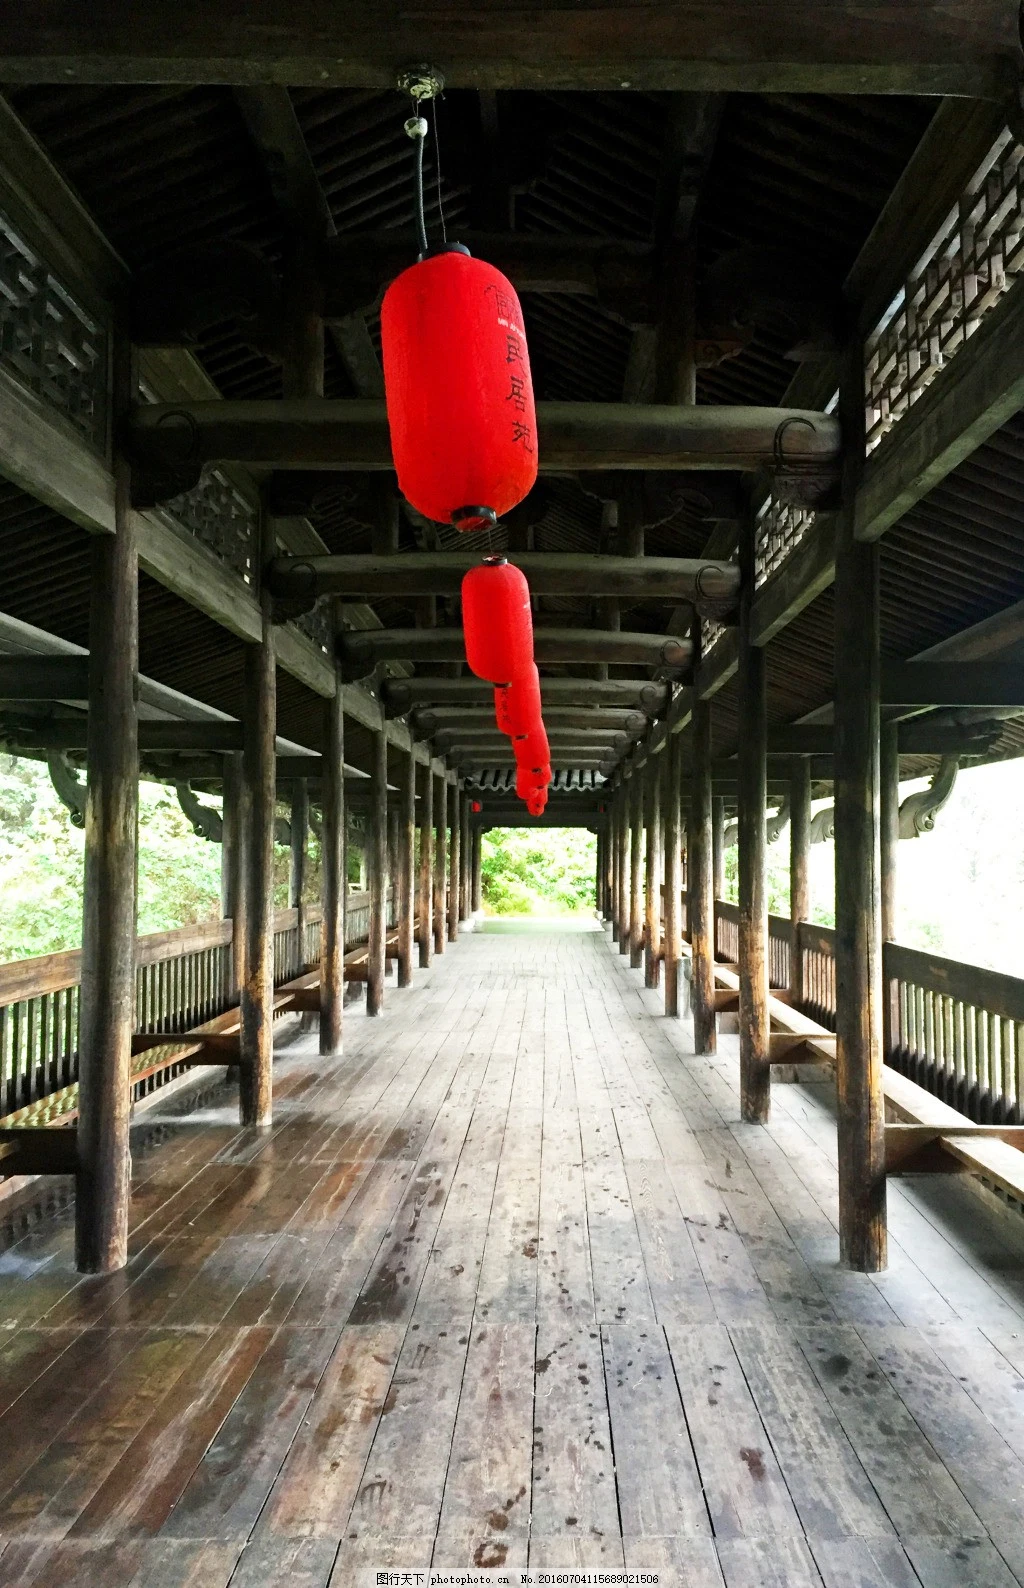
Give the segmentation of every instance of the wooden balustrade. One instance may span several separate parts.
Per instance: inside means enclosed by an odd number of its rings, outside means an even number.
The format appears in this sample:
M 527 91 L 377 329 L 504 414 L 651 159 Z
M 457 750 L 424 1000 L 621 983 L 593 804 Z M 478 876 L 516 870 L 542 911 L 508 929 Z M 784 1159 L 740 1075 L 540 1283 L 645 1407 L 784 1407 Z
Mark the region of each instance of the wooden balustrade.
M 889 942 L 884 945 L 883 964 L 890 1032 L 886 1063 L 978 1124 L 1024 1123 L 1024 979 L 957 962 Z M 815 923 L 801 922 L 796 935 L 802 960 L 805 994 L 800 1010 L 831 1031 L 836 1027 L 835 931 Z M 786 917 L 769 918 L 769 962 L 773 989 L 790 986 L 791 923 Z M 716 957 L 734 965 L 738 949 L 737 906 L 716 900 Z
M 41 1125 L 69 1113 L 69 1092 L 77 1083 L 79 998 L 81 954 L 76 950 L 0 965 L 0 1116 L 6 1125 Z M 223 920 L 142 936 L 136 946 L 136 1032 L 183 1032 L 220 1015 L 234 1005 L 231 962 L 232 922 Z M 298 910 L 288 909 L 275 912 L 274 977 L 276 985 L 292 980 L 319 961 L 321 920 L 319 905 L 305 907 L 304 940 L 300 946 Z M 173 1061 L 154 1067 L 141 1064 L 132 1088 L 133 1101 L 182 1074 L 186 1065 Z M 369 902 L 366 892 L 349 894 L 346 915 L 346 947 L 353 947 L 367 938 Z M 393 925 L 393 901 L 389 901 L 389 925 Z

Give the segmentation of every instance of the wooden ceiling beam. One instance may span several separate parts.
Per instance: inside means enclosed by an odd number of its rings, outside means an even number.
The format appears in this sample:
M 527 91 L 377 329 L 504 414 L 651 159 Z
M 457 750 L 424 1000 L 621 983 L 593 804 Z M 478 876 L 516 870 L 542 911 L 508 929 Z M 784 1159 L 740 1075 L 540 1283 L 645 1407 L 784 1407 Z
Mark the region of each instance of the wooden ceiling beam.
M 841 459 L 840 429 L 835 416 L 810 410 L 749 407 L 542 402 L 537 405 L 538 433 L 536 440 L 541 472 L 683 470 L 767 470 L 827 485 L 834 481 Z M 281 401 L 226 401 L 139 405 L 131 413 L 124 440 L 134 466 L 164 471 L 215 462 L 285 469 L 365 471 L 391 470 L 393 466 L 384 402 L 371 400 L 292 399 Z
M 544 704 L 544 723 L 548 730 L 564 728 L 585 731 L 606 731 L 622 733 L 635 737 L 648 729 L 650 719 L 640 711 L 595 707 L 563 707 Z M 417 734 L 432 735 L 448 728 L 462 726 L 469 730 L 494 728 L 495 720 L 493 704 L 487 705 L 440 705 L 416 709 L 409 718 L 412 731 Z
M 512 560 L 527 575 L 533 595 L 613 596 L 662 602 L 692 601 L 703 607 L 727 609 L 736 603 L 740 573 L 736 564 L 693 558 L 638 558 L 535 552 L 515 554 Z M 364 554 L 311 557 L 277 557 L 268 570 L 267 582 L 272 595 L 283 603 L 311 603 L 321 596 L 403 597 L 459 594 L 463 575 L 479 563 L 479 555 L 469 552 L 415 552 L 387 558 Z
M 262 0 L 229 10 L 154 0 L 141 8 L 123 0 L 94 0 L 86 9 L 66 3 L 16 7 L 3 23 L 2 76 L 7 82 L 110 83 L 287 83 L 317 87 L 394 88 L 396 63 L 431 61 L 444 71 L 448 88 L 578 89 L 710 92 L 995 95 L 1010 86 L 1018 62 L 1017 0 L 896 0 L 868 6 L 856 0 L 787 0 L 769 8 L 760 0 L 702 0 L 682 7 L 671 0 L 653 0 L 640 11 L 626 1 L 583 0 L 570 6 L 539 0 L 527 14 L 509 7 L 422 9 L 406 13 L 360 0 L 326 10 L 315 0 L 292 0 L 287 8 Z
M 692 641 L 682 638 L 638 632 L 542 627 L 533 628 L 534 656 L 538 663 L 607 663 L 678 669 L 687 667 L 692 659 Z M 390 629 L 342 632 L 338 640 L 338 655 L 347 675 L 354 678 L 367 675 L 383 659 L 417 662 L 465 660 L 465 642 L 462 628 L 439 629 Z
M 614 706 L 655 716 L 668 709 L 670 692 L 668 685 L 642 680 L 617 680 L 601 681 L 577 678 L 543 678 L 541 687 L 545 710 L 550 706 Z M 380 686 L 380 700 L 388 716 L 402 715 L 416 707 L 454 705 L 493 705 L 492 685 L 472 677 L 454 679 L 440 678 L 389 679 Z

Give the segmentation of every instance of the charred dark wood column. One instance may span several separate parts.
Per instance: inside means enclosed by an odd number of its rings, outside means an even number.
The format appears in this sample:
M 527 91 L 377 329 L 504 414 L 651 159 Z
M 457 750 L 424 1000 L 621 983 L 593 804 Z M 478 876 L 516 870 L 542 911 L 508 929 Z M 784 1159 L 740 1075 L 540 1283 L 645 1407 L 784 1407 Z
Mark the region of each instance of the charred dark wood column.
M 738 905 L 741 1114 L 746 1122 L 764 1122 L 770 1112 L 770 1080 L 767 947 L 768 927 L 766 871 L 767 730 L 766 723 L 766 653 L 750 641 L 750 614 L 754 590 L 754 520 L 749 513 L 741 530 L 740 553 L 742 587 L 738 677 L 738 834 L 739 848 Z
M 631 779 L 620 784 L 619 841 L 619 890 L 618 911 L 619 929 L 618 938 L 620 955 L 627 955 L 630 949 L 630 922 L 631 900 L 630 861 L 632 840 L 631 829 L 631 808 L 633 784 Z
M 412 985 L 415 930 L 415 822 L 417 762 L 414 743 L 410 741 L 406 779 L 402 790 L 399 844 L 400 868 L 400 897 L 398 901 L 399 934 L 397 959 L 398 963 L 398 987 L 403 988 Z
M 385 974 L 387 923 L 388 856 L 387 742 L 386 725 L 382 722 L 372 733 L 372 756 L 367 853 L 368 886 L 369 896 L 366 1013 L 370 1016 L 378 1016 L 383 1005 Z
M 604 871 L 605 859 L 603 830 L 599 828 L 596 833 L 595 848 L 595 883 L 594 887 L 595 907 L 599 919 L 603 922 L 605 918 L 606 889 Z
M 91 544 L 91 599 L 83 924 L 81 974 L 76 1260 L 80 1272 L 111 1273 L 126 1264 L 131 1171 L 129 1144 L 131 1045 L 134 1018 L 138 793 L 137 679 L 138 673 L 138 558 L 128 465 L 120 458 L 115 461 L 115 534 L 94 537 Z M 131 383 L 131 363 L 126 348 L 117 372 L 119 394 L 126 399 Z
M 863 452 L 863 364 L 861 347 L 854 346 L 845 359 L 840 401 L 847 461 L 843 481 L 844 507 L 837 517 L 835 600 L 835 800 L 837 1063 L 840 1247 L 842 1261 L 855 1270 L 872 1272 L 885 1268 L 887 1259 L 884 1101 L 882 1083 L 883 1010 L 881 949 L 880 772 L 880 691 L 878 546 L 854 540 L 854 500 Z
M 245 869 L 244 844 L 249 827 L 241 753 L 231 753 L 224 756 L 222 816 L 223 823 L 221 869 L 222 916 L 232 921 L 231 993 L 235 998 L 239 995 L 244 975 L 244 955 L 246 932 L 246 898 L 244 886 Z
M 630 827 L 629 940 L 630 967 L 634 969 L 640 968 L 643 956 L 643 788 L 644 778 L 640 769 L 634 765 L 629 786 Z
M 897 869 L 899 834 L 899 775 L 898 724 L 893 721 L 882 724 L 880 730 L 880 834 L 881 892 L 880 901 L 882 942 L 896 941 L 898 918 L 898 876 Z
M 455 942 L 458 938 L 460 901 L 460 867 L 461 833 L 460 812 L 461 802 L 459 786 L 457 782 L 451 786 L 448 804 L 450 833 L 449 842 L 449 867 L 447 935 L 450 942 Z
M 682 733 L 669 734 L 664 753 L 667 758 L 664 810 L 664 1003 L 666 1016 L 678 1017 L 679 1013 L 679 979 L 681 972 L 682 950 L 681 894 L 682 884 L 681 847 L 681 793 L 683 756 Z
M 622 797 L 622 789 L 620 785 L 615 788 L 610 805 L 610 823 L 609 838 L 611 873 L 610 909 L 611 927 L 611 939 L 613 943 L 619 942 L 621 901 L 620 892 L 620 852 Z
M 473 830 L 472 839 L 472 908 L 475 913 L 482 912 L 482 830 L 478 827 Z
M 344 790 L 344 713 L 342 684 L 339 676 L 335 695 L 323 703 L 322 837 L 321 842 L 322 872 L 321 901 L 322 905 L 319 1048 L 322 1055 L 340 1053 L 342 1046 L 344 983 L 345 924 L 347 892 L 346 861 L 346 820 Z
M 712 757 L 711 708 L 707 701 L 696 701 L 693 710 L 690 797 L 687 838 L 688 917 L 691 958 L 691 995 L 695 1054 L 716 1053 L 717 1041 L 714 990 L 714 923 L 712 803 L 711 765 Z
M 646 988 L 656 989 L 660 984 L 660 963 L 662 909 L 661 890 L 661 759 L 651 754 L 648 760 L 645 778 L 645 826 L 646 838 L 644 887 L 645 891 L 644 967 Z
M 434 891 L 433 872 L 435 843 L 434 836 L 434 777 L 429 761 L 423 772 L 423 795 L 420 811 L 419 836 L 418 910 L 419 922 L 418 934 L 419 962 L 421 968 L 428 968 L 431 962 L 433 945 L 433 899 Z
M 809 761 L 804 757 L 795 757 L 792 763 L 790 778 L 790 911 L 791 926 L 790 949 L 790 992 L 794 1006 L 801 1007 L 806 998 L 800 925 L 811 918 L 810 871 L 811 783 Z
M 306 911 L 304 897 L 306 880 L 309 815 L 308 787 L 305 779 L 295 779 L 292 785 L 290 811 L 290 839 L 289 907 L 297 911 L 298 973 L 304 973 L 307 968 L 305 946 Z
M 448 786 L 446 776 L 442 773 L 438 779 L 435 806 L 435 852 L 433 877 L 434 893 L 434 950 L 436 954 L 444 954 L 447 938 L 446 889 L 447 871 L 447 841 L 446 832 L 448 793 Z
M 720 796 L 714 796 L 712 802 L 713 883 L 713 892 L 715 900 L 724 898 L 725 890 L 725 847 L 724 843 L 725 821 L 725 799 Z
M 471 889 L 470 877 L 471 857 L 469 820 L 470 812 L 470 798 L 464 788 L 460 806 L 460 877 L 461 899 L 461 920 L 468 920 L 472 912 L 470 899 Z
M 263 596 L 263 643 L 245 647 L 243 710 L 243 772 L 249 809 L 249 836 L 246 845 L 247 926 L 245 968 L 240 1004 L 240 1108 L 242 1125 L 268 1128 L 272 1119 L 273 984 L 273 852 L 276 794 L 276 671 L 274 635 L 270 620 L 269 597 Z

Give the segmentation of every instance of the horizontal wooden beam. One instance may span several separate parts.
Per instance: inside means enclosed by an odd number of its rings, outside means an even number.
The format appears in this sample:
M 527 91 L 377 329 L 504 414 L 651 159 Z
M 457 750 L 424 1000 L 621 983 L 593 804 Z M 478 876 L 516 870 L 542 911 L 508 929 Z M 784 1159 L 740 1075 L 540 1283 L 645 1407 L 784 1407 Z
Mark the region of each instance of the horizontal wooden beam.
M 882 662 L 881 703 L 889 706 L 1018 707 L 1024 712 L 1024 671 L 1018 663 L 978 662 Z
M 533 633 L 534 656 L 538 663 L 607 663 L 681 669 L 689 665 L 693 653 L 692 640 L 642 632 L 604 631 L 587 628 L 535 627 Z M 349 677 L 364 676 L 381 660 L 430 661 L 460 661 L 465 659 L 465 640 L 462 628 L 347 630 L 338 637 L 338 655 Z
M 957 5 L 898 0 L 876 5 L 788 0 L 783 9 L 766 7 L 760 0 L 700 0 L 682 7 L 668 0 L 651 0 L 640 13 L 624 0 L 607 6 L 592 0 L 570 6 L 539 0 L 526 14 L 503 7 L 386 10 L 366 0 L 326 9 L 310 0 L 294 0 L 284 9 L 262 0 L 228 10 L 151 0 L 143 8 L 127 9 L 122 0 L 93 0 L 89 6 L 20 6 L 3 25 L 3 80 L 14 83 L 275 83 L 391 91 L 398 62 L 438 61 L 450 88 L 855 94 L 952 94 L 988 97 L 1005 91 L 1016 63 L 1016 5 L 1009 0 L 977 0 Z
M 963 1173 L 970 1167 L 969 1154 L 962 1159 L 956 1151 L 957 1143 L 971 1144 L 985 1139 L 1004 1142 L 1019 1149 L 1024 1148 L 1024 1125 L 994 1125 L 976 1124 L 966 1121 L 949 1129 L 937 1124 L 894 1122 L 885 1125 L 886 1174 L 921 1173 Z
M 904 755 L 980 754 L 984 752 L 1001 729 L 999 725 L 953 726 L 931 725 L 927 719 L 914 718 L 898 723 L 898 749 Z M 834 744 L 834 727 L 830 724 L 803 724 L 770 730 L 768 742 L 769 756 L 832 756 Z
M 683 600 L 715 608 L 732 606 L 740 586 L 738 565 L 698 558 L 598 556 L 527 551 L 509 558 L 524 572 L 534 595 L 577 595 L 660 601 L 671 605 Z M 409 552 L 389 557 L 359 554 L 312 557 L 277 557 L 269 567 L 267 581 L 272 594 L 282 603 L 311 602 L 322 596 L 363 597 L 397 597 L 459 593 L 463 576 L 479 564 L 479 552 Z
M 635 680 L 613 680 L 603 681 L 562 677 L 541 679 L 542 702 L 546 711 L 548 706 L 615 706 L 656 716 L 667 710 L 670 698 L 670 686 L 651 681 Z M 383 707 L 389 715 L 403 715 L 414 707 L 436 705 L 490 705 L 493 711 L 493 689 L 491 685 L 472 677 L 454 679 L 436 678 L 390 679 L 381 684 L 380 696 Z
M 537 454 L 542 474 L 585 470 L 760 470 L 835 477 L 840 461 L 840 431 L 835 417 L 816 411 L 759 407 L 643 405 L 543 401 L 537 405 Z M 383 400 L 290 399 L 282 401 L 224 401 L 140 405 L 132 411 L 123 439 L 133 461 L 144 470 L 180 467 L 183 457 L 191 463 L 222 462 L 283 469 L 379 471 L 394 468 Z
M 51 701 L 83 702 L 88 699 L 88 676 L 89 664 L 87 656 L 47 656 L 3 655 L 0 659 L 0 705 L 10 702 Z
M 656 316 L 654 247 L 651 243 L 598 237 L 531 234 L 519 232 L 488 233 L 459 229 L 459 242 L 506 274 L 518 291 L 582 295 L 600 299 L 633 323 L 646 323 Z M 418 256 L 420 244 L 414 232 L 393 229 L 363 233 L 349 232 L 326 240 L 319 253 L 325 319 L 329 320 L 374 307 L 385 287 Z
M 620 732 L 635 738 L 649 727 L 650 719 L 641 712 L 607 707 L 571 707 L 546 704 L 543 712 L 545 725 L 548 730 L 564 728 L 571 729 Z M 496 724 L 493 703 L 486 705 L 442 705 L 417 709 L 410 718 L 413 731 L 418 734 L 432 735 L 451 727 L 458 727 L 491 729 Z

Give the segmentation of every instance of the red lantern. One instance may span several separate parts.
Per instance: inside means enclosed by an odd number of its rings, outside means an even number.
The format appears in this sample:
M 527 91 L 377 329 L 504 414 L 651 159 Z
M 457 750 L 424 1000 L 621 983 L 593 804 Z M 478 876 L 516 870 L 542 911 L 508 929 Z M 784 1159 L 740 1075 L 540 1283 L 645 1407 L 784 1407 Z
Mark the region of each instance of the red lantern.
M 537 477 L 537 430 L 530 367 L 521 309 L 514 288 L 498 270 L 457 246 L 418 262 L 398 276 L 385 293 L 381 313 L 384 380 L 392 449 L 400 490 L 413 507 L 430 519 L 468 530 L 491 524 L 527 496 Z
M 462 580 L 462 614 L 467 662 L 472 673 L 497 685 L 507 685 L 522 669 L 533 661 L 533 629 L 529 587 L 523 572 L 502 558 L 486 558 L 481 565 L 469 570 Z
M 542 706 L 539 674 L 535 664 L 531 662 L 523 671 L 516 674 L 508 685 L 495 689 L 495 707 L 497 724 L 501 732 L 511 737 L 522 736 L 541 722 Z
M 547 799 L 546 791 L 530 796 L 527 800 L 527 808 L 530 815 L 534 817 L 538 817 L 542 815 L 546 807 Z
M 521 766 L 517 770 L 516 779 L 516 793 L 519 798 L 525 801 L 542 793 L 546 794 L 546 786 L 536 770 Z

